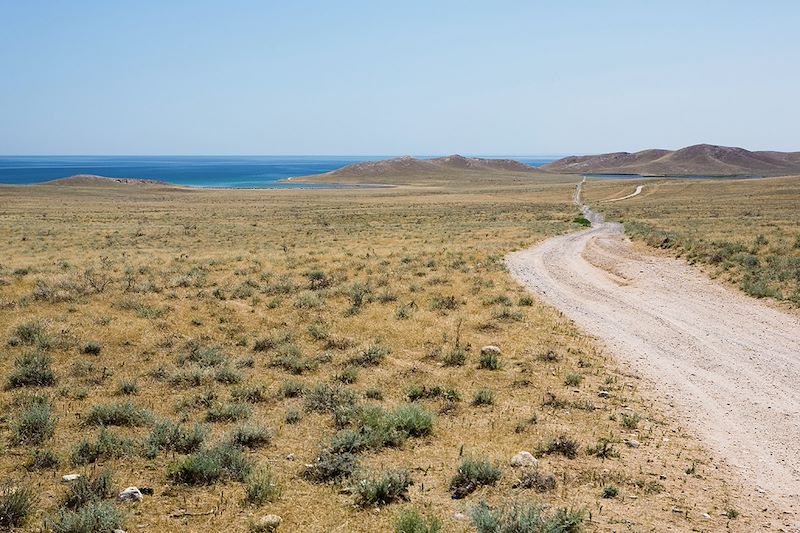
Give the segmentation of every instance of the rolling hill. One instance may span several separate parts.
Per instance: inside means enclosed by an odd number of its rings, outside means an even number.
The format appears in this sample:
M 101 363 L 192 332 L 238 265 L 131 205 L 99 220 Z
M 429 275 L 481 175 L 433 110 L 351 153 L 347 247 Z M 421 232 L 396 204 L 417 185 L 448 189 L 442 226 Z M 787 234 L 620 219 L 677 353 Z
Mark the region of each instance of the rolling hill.
M 620 152 L 586 156 L 570 156 L 543 166 L 541 170 L 554 173 L 577 174 L 639 174 L 649 176 L 680 176 L 703 175 L 721 176 L 744 175 L 776 176 L 800 173 L 800 152 L 751 151 L 741 148 L 701 144 L 673 151 L 653 149 L 632 153 Z

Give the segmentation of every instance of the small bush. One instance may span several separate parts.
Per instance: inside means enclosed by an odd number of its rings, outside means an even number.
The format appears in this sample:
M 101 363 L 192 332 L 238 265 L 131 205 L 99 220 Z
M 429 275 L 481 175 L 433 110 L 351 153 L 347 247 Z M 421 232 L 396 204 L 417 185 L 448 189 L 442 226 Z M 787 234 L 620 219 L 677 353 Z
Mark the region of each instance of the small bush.
M 206 420 L 209 422 L 232 422 L 242 420 L 250 417 L 252 413 L 252 409 L 249 405 L 241 403 L 223 403 L 212 406 L 206 414 Z
M 602 459 L 617 457 L 619 457 L 619 453 L 608 438 L 600 438 L 595 446 L 587 448 L 587 454 L 590 455 L 596 456 Z
M 457 345 L 450 350 L 446 354 L 443 361 L 444 365 L 449 367 L 458 366 L 462 366 L 466 364 L 469 355 L 468 348 Z
M 580 385 L 584 377 L 580 374 L 574 373 L 568 373 L 565 377 L 564 381 L 564 385 L 567 386 L 576 387 Z
M 484 406 L 493 405 L 495 398 L 495 394 L 493 390 L 485 388 L 483 388 L 477 391 L 472 401 L 472 406 Z
M 37 386 L 53 386 L 56 382 L 56 377 L 54 372 L 51 367 L 51 358 L 46 354 L 39 352 L 31 352 L 21 356 L 14 361 L 15 369 L 8 378 L 8 384 L 10 388 L 28 387 Z
M 414 404 L 398 406 L 391 414 L 392 425 L 397 429 L 405 433 L 411 437 L 420 437 L 430 435 L 433 429 L 433 415 L 422 407 Z
M 25 486 L 15 487 L 6 484 L 0 491 L 0 529 L 7 530 L 23 527 L 35 509 L 38 503 L 38 497 L 35 491 Z
M 95 477 L 83 476 L 74 481 L 70 486 L 64 500 L 64 506 L 71 510 L 76 510 L 85 506 L 90 503 L 95 503 L 112 496 L 113 492 L 113 478 L 111 472 L 107 471 L 103 471 Z
M 54 415 L 49 401 L 33 401 L 26 405 L 12 422 L 11 426 L 12 438 L 12 443 L 19 444 L 39 445 L 53 437 L 55 432 L 57 419 Z
M 305 385 L 300 382 L 292 380 L 287 380 L 282 382 L 279 393 L 280 396 L 284 398 L 294 398 L 302 396 L 305 394 Z
M 47 521 L 48 527 L 55 533 L 106 533 L 121 528 L 125 523 L 122 515 L 110 502 L 98 502 L 86 506 L 76 511 L 60 511 L 58 517 Z
M 318 456 L 312 464 L 307 466 L 302 475 L 311 481 L 319 483 L 335 483 L 340 482 L 351 477 L 358 468 L 359 462 L 357 455 L 347 452 L 335 452 L 327 450 Z
M 539 456 L 554 454 L 560 454 L 570 459 L 574 459 L 577 456 L 580 446 L 576 440 L 562 435 L 539 445 L 536 451 L 536 455 Z
M 391 351 L 388 347 L 383 346 L 379 344 L 372 344 L 367 348 L 359 352 L 348 360 L 348 364 L 358 366 L 366 367 L 379 365 L 383 360 Z
M 399 500 L 408 500 L 408 487 L 414 483 L 407 471 L 399 470 L 391 470 L 376 476 L 364 478 L 358 481 L 353 488 L 357 505 L 362 508 L 373 506 L 381 506 L 390 504 Z
M 76 465 L 83 465 L 95 462 L 102 459 L 114 459 L 130 455 L 134 452 L 136 446 L 133 441 L 119 436 L 116 434 L 103 428 L 98 434 L 97 438 L 94 442 L 84 439 L 79 442 L 74 448 L 71 457 L 71 461 Z
M 499 357 L 496 353 L 489 352 L 483 353 L 480 356 L 478 368 L 481 369 L 494 370 L 498 370 L 500 367 Z
M 555 513 L 548 513 L 546 507 L 537 504 L 518 502 L 514 502 L 502 509 L 493 509 L 484 500 L 471 510 L 471 517 L 478 533 L 580 533 L 584 519 L 584 513 L 563 508 L 558 509 Z
M 364 394 L 366 398 L 374 400 L 381 401 L 384 399 L 383 391 L 379 388 L 371 387 L 366 390 Z
M 146 442 L 145 447 L 145 453 L 148 458 L 155 458 L 159 451 L 170 451 L 180 453 L 192 453 L 201 449 L 207 436 L 208 432 L 206 428 L 200 424 L 196 424 L 190 428 L 168 421 L 164 421 L 156 424 Z
M 94 355 L 96 356 L 100 354 L 102 350 L 102 345 L 97 342 L 87 342 L 82 348 L 82 353 L 89 355 Z
M 265 402 L 268 398 L 267 388 L 263 385 L 251 385 L 247 386 L 243 386 L 236 388 L 231 391 L 231 397 L 238 402 L 244 402 L 253 404 Z
M 302 419 L 302 414 L 299 410 L 295 409 L 291 409 L 286 412 L 284 419 L 287 424 L 295 424 L 299 423 Z
M 500 479 L 502 472 L 500 468 L 486 460 L 467 457 L 463 459 L 455 475 L 451 480 L 450 485 L 451 494 L 454 499 L 460 499 L 475 491 L 480 486 L 489 485 L 493 485 Z
M 432 310 L 445 311 L 454 310 L 458 307 L 459 303 L 457 299 L 453 296 L 434 295 L 431 299 L 430 306 Z
M 267 468 L 262 468 L 253 473 L 248 476 L 245 491 L 244 503 L 249 505 L 258 506 L 262 506 L 266 503 L 275 501 L 280 495 L 281 491 L 273 473 Z
M 57 468 L 61 463 L 59 456 L 51 450 L 47 449 L 36 449 L 25 467 L 29 470 L 48 470 Z
M 152 413 L 148 410 L 138 406 L 131 402 L 97 405 L 91 409 L 84 421 L 84 425 L 89 426 L 114 426 L 137 427 L 149 424 L 153 418 Z
M 252 467 L 250 463 L 238 447 L 228 444 L 222 444 L 215 447 L 194 453 L 169 466 L 167 477 L 173 482 L 191 485 L 210 485 L 222 480 L 244 481 L 250 473 Z
M 251 449 L 256 449 L 267 445 L 271 442 L 273 435 L 269 429 L 258 426 L 245 425 L 235 429 L 230 438 L 231 442 L 239 446 Z
M 236 384 L 240 383 L 243 379 L 242 374 L 233 369 L 228 366 L 223 366 L 214 371 L 214 380 L 220 384 L 229 385 Z
M 45 348 L 50 345 L 50 340 L 46 330 L 46 324 L 41 321 L 31 321 L 26 323 L 21 324 L 14 329 L 14 335 L 22 344 L 29 345 L 33 345 Z
M 641 420 L 641 416 L 637 413 L 623 413 L 621 416 L 621 423 L 624 428 L 631 430 L 636 429 L 638 425 Z
M 351 366 L 347 366 L 335 375 L 334 378 L 337 381 L 344 384 L 352 384 L 356 382 L 358 378 L 358 368 Z
M 332 385 L 324 383 L 319 383 L 310 391 L 306 395 L 304 408 L 309 412 L 334 413 L 336 409 L 345 406 L 353 406 L 358 402 L 355 393 L 350 389 L 338 384 Z
M 139 391 L 138 384 L 134 381 L 128 380 L 124 380 L 120 382 L 118 389 L 119 394 L 124 395 L 137 395 Z
M 531 297 L 527 295 L 521 295 L 518 301 L 518 305 L 527 307 L 532 306 L 534 302 L 532 297 Z
M 442 522 L 438 518 L 432 517 L 425 517 L 414 509 L 401 511 L 395 519 L 394 524 L 394 533 L 439 533 L 442 528 Z
M 602 494 L 602 498 L 607 499 L 612 499 L 617 497 L 619 492 L 618 488 L 614 486 L 607 486 L 603 488 Z

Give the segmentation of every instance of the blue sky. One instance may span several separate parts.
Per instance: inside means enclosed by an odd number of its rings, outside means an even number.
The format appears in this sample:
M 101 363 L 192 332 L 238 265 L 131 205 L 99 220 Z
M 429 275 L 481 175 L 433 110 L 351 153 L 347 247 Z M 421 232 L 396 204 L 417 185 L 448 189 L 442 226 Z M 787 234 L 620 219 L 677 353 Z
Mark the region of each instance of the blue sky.
M 333 2 L 311 1 L 26 1 L 0 0 L 0 154 L 490 154 L 561 154 L 677 147 L 702 142 L 758 149 L 800 150 L 800 1 L 559 1 L 545 2 L 395 1 Z

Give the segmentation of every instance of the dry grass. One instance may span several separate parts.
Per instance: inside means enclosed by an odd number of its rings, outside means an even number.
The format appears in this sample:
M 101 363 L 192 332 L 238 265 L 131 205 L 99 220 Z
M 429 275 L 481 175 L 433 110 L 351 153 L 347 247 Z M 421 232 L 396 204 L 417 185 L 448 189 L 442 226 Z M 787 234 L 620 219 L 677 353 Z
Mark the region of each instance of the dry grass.
M 800 195 L 800 177 L 753 180 L 687 181 L 647 181 L 642 195 L 620 202 L 603 204 L 602 199 L 615 197 L 630 193 L 638 182 L 590 182 L 585 189 L 587 202 L 598 206 L 610 219 L 624 221 L 628 234 L 654 247 L 665 249 L 704 267 L 711 276 L 733 283 L 752 296 L 773 298 L 795 307 L 800 306 L 800 215 L 797 208 Z
M 641 399 L 638 380 L 624 373 L 590 340 L 555 311 L 526 296 L 504 271 L 503 254 L 554 234 L 576 229 L 571 183 L 494 182 L 489 186 L 471 183 L 456 188 L 313 191 L 190 191 L 118 188 L 0 188 L 0 325 L 0 376 L 4 384 L 21 355 L 37 350 L 49 356 L 57 383 L 51 386 L 2 389 L 0 476 L 13 484 L 31 486 L 41 497 L 28 527 L 35 531 L 46 517 L 56 517 L 66 490 L 59 477 L 68 472 L 113 471 L 116 491 L 130 485 L 153 488 L 156 493 L 135 506 L 121 506 L 128 528 L 155 531 L 246 531 L 251 520 L 270 512 L 284 517 L 283 531 L 389 532 L 401 512 L 414 510 L 442 521 L 444 531 L 472 531 L 471 523 L 454 518 L 456 511 L 469 514 L 481 499 L 502 507 L 519 498 L 584 512 L 587 530 L 720 530 L 752 526 L 748 512 L 731 521 L 720 514 L 736 503 L 716 464 L 696 441 Z M 302 474 L 337 433 L 335 422 L 346 429 L 370 428 L 368 448 L 356 452 L 361 471 L 339 486 L 315 483 Z M 52 472 L 53 456 L 27 469 L 35 448 L 14 441 L 12 431 L 27 394 L 47 395 L 56 418 L 55 436 L 37 446 L 56 454 L 61 464 Z M 543 449 L 570 438 L 580 446 L 576 458 L 549 452 L 540 457 L 543 490 L 531 489 L 507 463 L 517 451 Z M 459 500 L 451 499 L 450 482 L 465 456 L 501 466 L 502 477 Z M 89 467 L 70 464 L 74 450 L 84 439 L 103 451 Z M 409 404 L 409 390 L 418 405 L 435 416 L 429 435 L 413 412 L 396 408 Z M 116 426 L 100 429 L 85 423 L 97 405 L 109 408 Z M 230 441 L 241 439 L 242 427 L 264 429 L 258 447 L 239 449 Z M 499 345 L 499 359 L 479 369 L 481 346 Z M 614 445 L 621 457 L 587 455 L 603 439 Z M 386 472 L 408 472 L 414 485 L 397 488 Z M 470 405 L 481 389 L 493 390 L 492 404 Z M 358 479 L 372 479 L 369 492 L 350 490 Z M 205 433 L 194 424 L 206 427 L 205 452 L 191 452 Z M 602 498 L 607 484 L 620 489 L 616 499 Z M 163 426 L 151 440 L 152 428 L 164 419 L 183 426 Z M 245 491 L 267 493 L 260 508 Z M 249 475 L 270 471 L 269 486 Z M 384 411 L 348 409 L 354 401 Z M 635 450 L 621 443 L 630 437 L 642 442 Z M 339 434 L 337 444 L 350 443 L 348 434 Z M 610 390 L 610 400 L 598 398 L 599 390 Z M 323 383 L 332 386 L 299 396 Z M 179 480 L 201 480 L 197 485 L 179 484 Z M 622 423 L 638 414 L 637 424 Z

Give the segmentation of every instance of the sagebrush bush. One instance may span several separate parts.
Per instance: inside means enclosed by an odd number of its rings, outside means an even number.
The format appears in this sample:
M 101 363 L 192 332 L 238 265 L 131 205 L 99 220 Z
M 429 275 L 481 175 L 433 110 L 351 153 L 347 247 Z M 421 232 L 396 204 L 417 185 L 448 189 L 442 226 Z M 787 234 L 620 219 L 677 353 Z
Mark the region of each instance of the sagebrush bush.
M 206 413 L 206 420 L 209 422 L 232 422 L 242 420 L 248 418 L 252 415 L 252 409 L 249 405 L 242 403 L 221 403 L 212 406 Z
M 123 402 L 125 403 L 103 404 L 94 406 L 85 417 L 84 421 L 84 425 L 91 426 L 113 426 L 136 427 L 147 425 L 152 421 L 153 416 L 150 411 L 131 402 Z
M 251 449 L 256 449 L 268 445 L 271 441 L 273 437 L 272 431 L 268 428 L 252 425 L 244 425 L 236 428 L 230 436 L 230 441 L 239 446 Z
M 76 511 L 70 511 L 60 510 L 57 516 L 47 520 L 48 527 L 55 533 L 107 533 L 124 527 L 124 518 L 120 511 L 110 502 L 96 502 L 83 507 Z
M 585 513 L 564 508 L 557 509 L 554 513 L 548 512 L 546 507 L 539 504 L 515 501 L 500 509 L 493 509 L 484 500 L 471 509 L 470 515 L 478 533 L 579 533 L 582 529 Z
M 94 441 L 83 439 L 77 443 L 73 449 L 71 456 L 72 463 L 76 465 L 83 465 L 93 463 L 99 460 L 112 459 L 120 458 L 134 453 L 136 448 L 136 443 L 129 439 L 120 436 L 112 432 L 102 428 Z
M 390 470 L 379 474 L 363 478 L 355 483 L 352 490 L 355 494 L 356 505 L 362 508 L 387 505 L 397 501 L 408 499 L 408 487 L 414 483 L 408 472 L 404 470 Z
M 8 386 L 12 388 L 42 386 L 53 386 L 56 382 L 56 376 L 51 367 L 52 362 L 50 356 L 41 352 L 29 352 L 17 358 L 14 364 L 15 368 L 8 378 Z
M 280 496 L 281 492 L 280 488 L 274 475 L 269 468 L 260 468 L 248 476 L 245 489 L 244 503 L 255 506 L 262 506 L 266 503 L 273 502 Z
M 192 453 L 199 450 L 203 445 L 209 430 L 199 424 L 195 424 L 190 427 L 179 424 L 175 424 L 169 421 L 163 421 L 156 424 L 153 429 L 145 444 L 145 455 L 151 458 L 157 457 L 159 451 L 171 451 L 179 453 Z
M 456 473 L 450 482 L 450 490 L 454 499 L 462 498 L 476 490 L 480 486 L 489 485 L 493 485 L 502 477 L 502 472 L 499 467 L 484 459 L 464 457 Z
M 232 399 L 238 402 L 243 402 L 255 404 L 256 403 L 261 403 L 267 401 L 269 397 L 266 386 L 260 384 L 256 385 L 245 385 L 235 388 L 231 392 Z
M 17 486 L 5 485 L 0 490 L 0 529 L 10 530 L 24 526 L 38 504 L 38 497 L 35 491 L 28 487 L 24 486 Z
M 495 400 L 495 394 L 493 390 L 486 388 L 482 388 L 477 391 L 474 396 L 472 402 L 472 406 L 484 406 L 493 405 Z
M 239 447 L 224 443 L 209 449 L 200 451 L 188 456 L 169 466 L 167 477 L 173 482 L 191 485 L 210 485 L 223 480 L 244 481 L 251 472 L 252 466 Z
M 442 529 L 442 521 L 435 517 L 428 517 L 424 516 L 414 509 L 408 509 L 400 512 L 396 517 L 394 521 L 394 533 L 439 533 Z
M 555 489 L 557 481 L 554 475 L 543 473 L 535 469 L 524 469 L 520 474 L 518 479 L 513 485 L 514 488 L 525 489 L 531 489 L 541 493 L 550 491 Z
M 18 413 L 11 423 L 12 443 L 17 444 L 39 445 L 52 438 L 55 433 L 57 421 L 49 401 L 31 401 Z
M 64 507 L 71 510 L 77 510 L 91 503 L 95 503 L 111 497 L 113 494 L 113 476 L 111 472 L 106 470 L 101 472 L 95 476 L 82 476 L 71 483 L 63 501 Z
M 577 456 L 580 445 L 576 440 L 566 436 L 562 435 L 544 442 L 537 447 L 535 455 L 540 456 L 554 454 L 559 454 L 573 460 Z
M 357 353 L 348 360 L 348 364 L 358 366 L 366 367 L 379 365 L 391 351 L 388 347 L 375 343 Z
M 60 465 L 61 461 L 58 455 L 53 451 L 49 449 L 38 449 L 34 451 L 26 465 L 27 470 L 42 470 L 55 469 Z
M 313 463 L 307 466 L 303 472 L 303 477 L 311 481 L 319 483 L 337 483 L 349 478 L 355 473 L 358 468 L 360 463 L 357 455 L 349 452 L 334 452 L 329 450 L 325 450 L 315 459 Z

